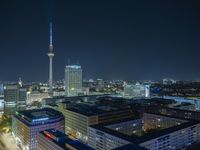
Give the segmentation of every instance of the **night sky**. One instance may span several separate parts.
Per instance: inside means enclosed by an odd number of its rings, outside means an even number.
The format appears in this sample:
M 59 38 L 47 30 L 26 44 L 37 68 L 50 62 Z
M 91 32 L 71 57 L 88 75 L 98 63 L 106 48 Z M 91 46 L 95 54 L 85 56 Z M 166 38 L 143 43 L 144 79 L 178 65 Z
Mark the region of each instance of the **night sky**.
M 0 80 L 9 80 L 16 81 L 20 77 L 26 81 L 48 81 L 48 59 L 47 54 L 48 50 L 49 20 L 53 19 L 53 42 L 55 55 L 54 60 L 54 80 L 64 79 L 64 69 L 70 57 L 71 62 L 75 64 L 79 62 L 83 69 L 83 75 L 85 79 L 95 78 L 114 79 L 141 80 L 148 79 L 159 80 L 165 77 L 170 77 L 176 79 L 182 79 L 191 80 L 200 79 L 200 2 L 189 0 L 160 0 L 156 1 L 152 0 L 74 0 L 55 0 L 52 9 L 49 0 L 0 0 L 0 66 L 1 70 L 0 75 Z

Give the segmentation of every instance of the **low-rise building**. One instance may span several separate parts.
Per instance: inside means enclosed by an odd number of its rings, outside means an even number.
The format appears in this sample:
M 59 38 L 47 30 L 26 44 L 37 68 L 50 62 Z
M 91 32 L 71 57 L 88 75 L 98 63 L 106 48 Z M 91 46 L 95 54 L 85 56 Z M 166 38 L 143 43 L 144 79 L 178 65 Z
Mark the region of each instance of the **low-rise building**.
M 128 144 L 135 144 L 150 150 L 172 150 L 185 148 L 195 142 L 200 142 L 200 124 L 198 121 L 194 121 L 177 118 L 161 115 L 156 114 L 144 113 L 142 118 L 140 120 L 139 118 L 135 119 L 131 118 L 123 121 L 108 123 L 90 126 L 88 129 L 88 145 L 98 150 L 109 150 L 124 146 Z
M 65 129 L 66 133 L 70 134 L 80 139 L 85 142 L 87 142 L 88 136 L 88 127 L 91 125 L 108 122 L 117 120 L 121 120 L 134 116 L 133 112 L 132 112 L 131 108 L 125 107 L 127 108 L 120 108 L 108 106 L 103 106 L 93 105 L 95 104 L 90 105 L 85 103 L 79 103 L 73 104 L 70 102 L 67 102 L 59 104 L 59 111 L 62 112 L 65 117 Z

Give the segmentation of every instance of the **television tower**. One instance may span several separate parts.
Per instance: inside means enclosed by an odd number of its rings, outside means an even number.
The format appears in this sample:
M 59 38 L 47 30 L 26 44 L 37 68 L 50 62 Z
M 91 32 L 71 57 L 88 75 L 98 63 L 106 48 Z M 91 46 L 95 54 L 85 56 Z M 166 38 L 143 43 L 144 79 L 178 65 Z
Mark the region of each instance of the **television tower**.
M 53 96 L 53 66 L 52 62 L 53 64 L 53 59 L 54 55 L 53 50 L 52 35 L 52 23 L 50 23 L 50 39 L 49 43 L 50 41 L 49 46 L 49 51 L 47 55 L 48 55 L 49 59 L 49 96 Z

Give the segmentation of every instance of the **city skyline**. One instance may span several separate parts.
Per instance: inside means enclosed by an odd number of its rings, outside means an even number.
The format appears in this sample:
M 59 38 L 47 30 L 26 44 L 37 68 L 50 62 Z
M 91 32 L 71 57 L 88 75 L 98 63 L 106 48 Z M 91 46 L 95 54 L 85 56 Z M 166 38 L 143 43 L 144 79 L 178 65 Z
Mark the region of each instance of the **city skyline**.
M 161 2 L 151 1 L 136 2 L 132 1 L 103 1 L 99 2 L 87 1 L 83 1 L 70 2 L 62 0 L 53 2 L 53 10 L 54 38 L 54 46 L 56 55 L 53 64 L 55 80 L 64 79 L 64 69 L 69 58 L 73 63 L 78 60 L 83 68 L 83 78 L 87 79 L 92 78 L 138 80 L 150 79 L 156 80 L 168 77 L 176 79 L 194 80 L 199 79 L 200 73 L 198 67 L 200 63 L 198 59 L 199 39 L 199 26 L 200 22 L 198 18 L 200 14 L 198 2 L 176 1 Z M 7 80 L 16 81 L 21 76 L 23 80 L 30 81 L 48 81 L 48 60 L 46 53 L 48 49 L 49 21 L 48 5 L 49 1 L 28 1 L 21 0 L 20 3 L 16 2 L 2 1 L 0 7 L 2 22 L 0 26 L 1 40 L 2 44 L 0 45 L 1 57 L 0 61 L 2 70 L 0 80 Z
M 155 0 L 101 0 L 97 1 L 91 0 L 75 0 L 71 1 L 63 0 L 19 0 L 15 1 L 1 0 L 0 5 L 0 16 L 1 20 L 0 29 L 0 66 L 1 70 L 0 79 L 0 150 L 104 150 L 199 150 L 200 142 L 200 50 L 200 27 L 200 1 L 172 0 L 165 1 Z

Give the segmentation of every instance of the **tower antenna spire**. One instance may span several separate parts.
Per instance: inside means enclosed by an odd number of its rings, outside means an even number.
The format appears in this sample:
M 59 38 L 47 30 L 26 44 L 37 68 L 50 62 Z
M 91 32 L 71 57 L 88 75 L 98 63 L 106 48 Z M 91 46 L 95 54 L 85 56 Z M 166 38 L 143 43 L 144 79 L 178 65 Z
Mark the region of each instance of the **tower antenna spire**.
M 52 22 L 50 22 L 50 46 L 54 45 L 53 44 L 52 39 L 53 38 L 52 31 Z
M 52 22 L 50 22 L 50 27 L 49 40 L 50 44 L 49 42 L 49 52 L 53 52 L 53 29 Z

